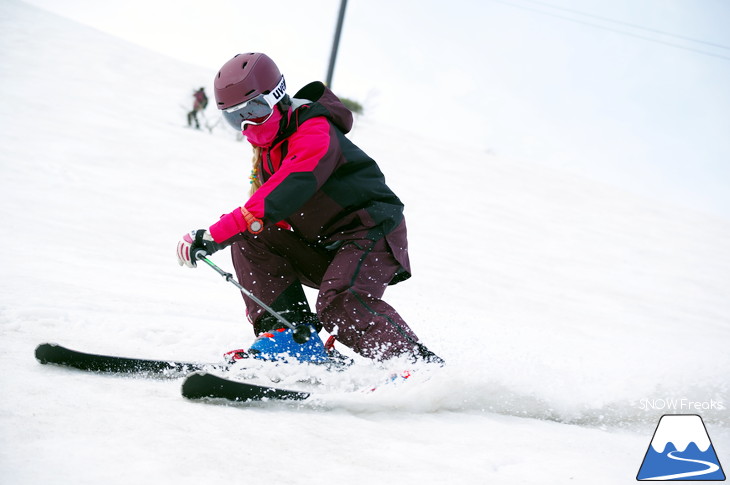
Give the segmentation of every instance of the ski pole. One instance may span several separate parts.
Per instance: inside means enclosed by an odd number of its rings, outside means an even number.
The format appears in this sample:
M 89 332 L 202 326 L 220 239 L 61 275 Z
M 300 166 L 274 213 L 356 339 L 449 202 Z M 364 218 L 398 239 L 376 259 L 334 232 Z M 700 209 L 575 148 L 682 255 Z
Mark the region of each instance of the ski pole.
M 295 326 L 283 317 L 282 315 L 266 304 L 248 290 L 242 286 L 234 279 L 232 274 L 225 271 L 220 268 L 207 257 L 207 253 L 202 249 L 195 252 L 195 259 L 205 262 L 209 266 L 218 273 L 226 280 L 238 288 L 244 295 L 248 297 L 277 319 L 281 323 L 286 327 L 292 330 L 293 334 L 293 338 L 295 342 L 302 344 L 309 340 L 310 336 L 310 330 L 307 325 Z

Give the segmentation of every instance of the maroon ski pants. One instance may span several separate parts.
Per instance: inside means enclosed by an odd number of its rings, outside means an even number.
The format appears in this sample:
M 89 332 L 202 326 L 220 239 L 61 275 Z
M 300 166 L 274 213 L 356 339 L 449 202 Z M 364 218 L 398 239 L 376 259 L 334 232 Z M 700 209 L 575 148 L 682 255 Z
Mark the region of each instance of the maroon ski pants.
M 233 262 L 239 283 L 268 305 L 291 318 L 300 313 L 303 304 L 308 307 L 301 284 L 319 289 L 316 305 L 317 316 L 325 330 L 356 352 L 366 357 L 383 360 L 402 354 L 413 355 L 419 347 L 418 338 L 394 308 L 381 299 L 387 286 L 400 267 L 391 252 L 385 239 L 374 241 L 367 239 L 346 241 L 335 249 L 328 250 L 308 243 L 292 232 L 271 226 L 255 237 L 248 237 L 231 245 Z M 257 321 L 267 318 L 265 310 L 244 295 L 249 317 L 257 330 Z

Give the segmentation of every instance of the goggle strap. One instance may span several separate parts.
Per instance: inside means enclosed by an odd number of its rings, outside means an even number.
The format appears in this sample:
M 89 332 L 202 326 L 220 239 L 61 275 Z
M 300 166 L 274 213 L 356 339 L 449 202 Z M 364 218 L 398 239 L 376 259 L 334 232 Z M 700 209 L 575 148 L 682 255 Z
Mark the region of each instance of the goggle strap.
M 286 92 L 286 85 L 284 76 L 282 76 L 279 83 L 275 89 L 269 94 L 265 95 L 265 99 L 269 102 L 271 107 L 275 106 L 285 96 Z
M 286 93 L 286 84 L 283 74 L 279 83 L 273 91 L 267 94 L 257 96 L 237 105 L 225 109 L 225 112 L 232 113 L 244 108 L 252 101 L 260 97 L 266 101 L 270 108 L 272 108 L 282 99 L 283 99 Z

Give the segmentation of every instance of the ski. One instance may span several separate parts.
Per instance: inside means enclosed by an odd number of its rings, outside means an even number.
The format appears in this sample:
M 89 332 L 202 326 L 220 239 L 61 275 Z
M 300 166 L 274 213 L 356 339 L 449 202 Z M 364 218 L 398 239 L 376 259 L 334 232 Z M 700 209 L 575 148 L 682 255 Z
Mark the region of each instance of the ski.
M 174 379 L 183 377 L 193 372 L 208 370 L 225 370 L 229 367 L 224 364 L 203 363 L 145 359 L 95 354 L 73 350 L 57 344 L 49 343 L 42 343 L 35 349 L 35 357 L 42 364 L 51 364 L 59 366 L 74 368 L 79 370 L 101 373 L 138 375 L 145 377 Z
M 245 382 L 231 380 L 203 372 L 197 372 L 187 376 L 182 386 L 182 395 L 190 400 L 211 399 L 224 399 L 232 401 L 245 402 L 273 400 L 292 401 L 301 401 L 310 397 L 310 393 L 290 390 L 269 386 L 258 385 Z

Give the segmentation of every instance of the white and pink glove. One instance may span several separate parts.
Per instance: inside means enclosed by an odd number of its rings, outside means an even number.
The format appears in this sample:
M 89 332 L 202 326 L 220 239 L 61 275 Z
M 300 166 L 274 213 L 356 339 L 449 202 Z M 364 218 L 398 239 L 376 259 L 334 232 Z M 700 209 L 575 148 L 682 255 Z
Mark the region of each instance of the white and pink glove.
M 226 246 L 215 242 L 211 236 L 208 230 L 198 229 L 184 235 L 178 243 L 177 248 L 177 258 L 180 266 L 185 265 L 192 268 L 196 267 L 197 253 L 202 250 L 208 255 L 212 254 Z

